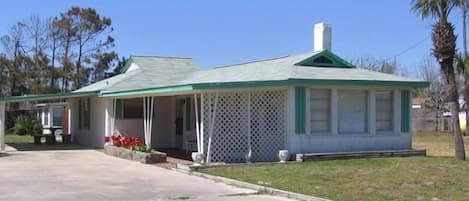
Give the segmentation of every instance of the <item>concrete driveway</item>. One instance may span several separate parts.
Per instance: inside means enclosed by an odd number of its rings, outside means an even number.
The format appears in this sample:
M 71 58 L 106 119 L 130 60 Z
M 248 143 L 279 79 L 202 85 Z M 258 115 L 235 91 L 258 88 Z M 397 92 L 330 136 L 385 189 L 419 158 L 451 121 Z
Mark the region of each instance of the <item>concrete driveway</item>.
M 105 155 L 101 152 L 93 150 L 67 150 L 65 151 L 27 151 L 9 152 L 8 156 L 0 157 L 0 200 L 17 201 L 29 200 L 42 201 L 49 201 L 58 200 L 62 201 L 75 200 L 85 201 L 94 200 L 130 200 L 134 201 L 165 200 L 275 200 L 286 200 L 288 199 L 265 195 L 248 195 L 254 191 L 239 188 L 184 174 L 150 165 L 146 165 Z

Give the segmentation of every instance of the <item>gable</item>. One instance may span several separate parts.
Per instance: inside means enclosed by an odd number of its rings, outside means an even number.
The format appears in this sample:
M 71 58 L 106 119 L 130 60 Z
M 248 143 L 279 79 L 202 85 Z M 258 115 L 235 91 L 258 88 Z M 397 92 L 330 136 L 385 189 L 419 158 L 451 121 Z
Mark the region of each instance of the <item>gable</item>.
M 301 66 L 312 66 L 322 67 L 343 68 L 355 68 L 353 65 L 329 51 L 330 50 L 324 50 L 320 52 L 297 63 L 294 65 Z

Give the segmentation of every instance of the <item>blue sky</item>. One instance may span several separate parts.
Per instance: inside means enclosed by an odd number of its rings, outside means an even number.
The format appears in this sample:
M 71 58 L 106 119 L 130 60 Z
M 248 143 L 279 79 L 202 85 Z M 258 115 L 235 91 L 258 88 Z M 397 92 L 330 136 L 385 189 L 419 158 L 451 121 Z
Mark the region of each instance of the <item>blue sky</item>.
M 391 58 L 399 54 L 397 61 L 412 74 L 421 62 L 430 52 L 431 44 L 430 35 L 431 21 L 423 21 L 409 10 L 410 1 L 397 0 L 362 0 L 358 1 L 342 0 L 321 0 L 269 1 L 265 0 L 235 1 L 203 1 L 199 0 L 171 1 L 132 1 L 128 0 L 112 1 L 108 0 L 96 1 L 89 0 L 71 1 L 48 0 L 32 1 L 15 0 L 3 2 L 0 14 L 0 34 L 4 34 L 11 25 L 34 14 L 42 16 L 53 16 L 65 11 L 71 6 L 94 7 L 103 15 L 112 18 L 115 31 L 111 34 L 116 38 L 116 50 L 121 56 L 136 55 L 153 55 L 193 57 L 199 65 L 205 68 L 304 52 L 312 49 L 312 28 L 315 23 L 323 21 L 332 24 L 333 36 L 333 52 L 348 60 L 364 57 Z M 459 27 L 459 14 L 455 12 L 450 19 Z M 458 47 L 463 46 L 458 42 Z M 412 48 L 404 53 L 407 48 Z

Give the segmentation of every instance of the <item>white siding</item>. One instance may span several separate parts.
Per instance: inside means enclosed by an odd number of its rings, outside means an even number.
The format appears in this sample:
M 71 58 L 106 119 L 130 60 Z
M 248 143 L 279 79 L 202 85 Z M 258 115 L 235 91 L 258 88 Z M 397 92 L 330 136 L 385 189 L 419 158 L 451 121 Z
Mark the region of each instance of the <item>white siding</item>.
M 78 124 L 78 100 L 81 98 L 74 98 L 70 100 L 71 104 L 70 106 L 72 110 L 72 123 L 71 128 L 74 142 L 84 145 L 94 147 L 103 147 L 104 143 L 104 138 L 106 131 L 106 126 L 109 125 L 105 123 L 106 117 L 106 110 L 112 110 L 112 99 L 99 98 L 93 95 L 90 99 L 90 129 L 85 128 L 79 129 Z
M 292 153 L 308 153 L 333 152 L 356 151 L 383 150 L 394 150 L 411 149 L 411 135 L 408 133 L 400 133 L 400 89 L 394 89 L 393 94 L 394 106 L 393 117 L 393 131 L 382 133 L 383 132 L 376 133 L 376 125 L 374 104 L 376 105 L 375 96 L 375 90 L 379 90 L 372 88 L 363 88 L 343 87 L 347 89 L 360 89 L 367 90 L 368 98 L 368 113 L 367 132 L 362 134 L 354 134 L 352 135 L 337 133 L 338 127 L 338 118 L 337 114 L 338 108 L 338 102 L 337 91 L 343 89 L 340 87 L 333 87 L 331 92 L 331 132 L 320 134 L 311 134 L 309 131 L 304 134 L 295 134 L 295 104 L 294 87 L 288 88 L 287 107 L 287 149 Z M 309 111 L 305 116 L 310 116 Z M 308 89 L 306 93 L 310 93 Z M 307 94 L 306 97 L 311 97 Z

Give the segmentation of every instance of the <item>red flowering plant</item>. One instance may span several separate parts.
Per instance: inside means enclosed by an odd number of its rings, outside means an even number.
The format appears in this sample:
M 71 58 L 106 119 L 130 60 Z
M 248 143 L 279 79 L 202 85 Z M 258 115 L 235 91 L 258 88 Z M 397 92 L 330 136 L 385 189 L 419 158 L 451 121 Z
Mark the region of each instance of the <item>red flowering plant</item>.
M 132 150 L 144 152 L 151 152 L 151 149 L 148 149 L 142 142 L 140 137 L 135 137 L 124 135 L 124 136 L 116 134 L 115 134 L 111 136 L 106 136 L 103 140 L 107 143 L 111 142 L 110 143 L 113 145 L 117 147 L 121 147 L 126 148 Z

